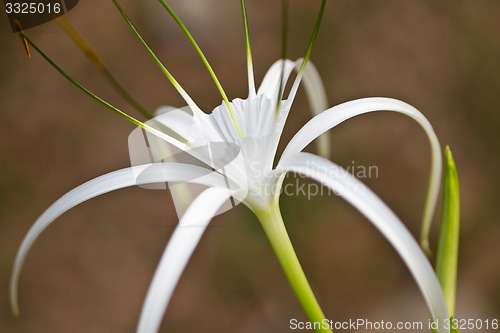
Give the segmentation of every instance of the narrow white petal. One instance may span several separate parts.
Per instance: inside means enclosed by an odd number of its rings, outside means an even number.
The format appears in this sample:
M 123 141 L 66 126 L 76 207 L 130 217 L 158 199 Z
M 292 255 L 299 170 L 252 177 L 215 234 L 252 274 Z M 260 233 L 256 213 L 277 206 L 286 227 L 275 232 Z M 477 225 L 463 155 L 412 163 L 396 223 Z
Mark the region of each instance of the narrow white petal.
M 216 186 L 225 187 L 225 179 L 220 175 L 200 167 L 177 163 L 155 163 L 157 164 L 141 165 L 115 171 L 99 177 L 87 182 L 72 190 L 59 199 L 52 205 L 40 216 L 27 233 L 19 249 L 15 260 L 10 283 L 10 299 L 12 308 L 14 313 L 18 313 L 18 300 L 17 293 L 19 276 L 23 263 L 30 248 L 38 237 L 54 220 L 65 212 L 83 202 L 100 195 L 119 189 L 136 185 L 151 183 L 166 182 L 182 182 L 186 181 L 201 184 L 208 186 Z
M 137 330 L 138 333 L 154 333 L 158 331 L 160 325 L 170 299 L 181 275 L 186 265 L 208 224 L 223 203 L 229 199 L 230 195 L 228 190 L 220 188 L 209 188 L 203 192 L 195 199 L 182 218 L 170 239 L 160 261 L 148 291 L 139 322 Z
M 404 114 L 415 120 L 423 128 L 429 139 L 431 148 L 431 171 L 428 192 L 422 221 L 422 239 L 424 248 L 428 251 L 428 244 L 425 244 L 429 231 L 432 218 L 438 197 L 442 168 L 442 162 L 440 145 L 436 135 L 431 125 L 424 115 L 415 108 L 408 104 L 395 99 L 377 97 L 373 98 L 364 98 L 344 103 L 331 108 L 321 113 L 313 118 L 296 133 L 285 149 L 280 160 L 284 161 L 288 158 L 300 152 L 310 143 L 320 135 L 342 122 L 355 116 L 371 112 L 380 111 L 392 111 Z
M 415 279 L 425 299 L 433 318 L 438 319 L 441 324 L 448 318 L 448 312 L 439 282 L 427 258 L 407 229 L 394 213 L 369 189 L 362 183 L 348 172 L 337 165 L 321 157 L 306 153 L 300 153 L 288 159 L 288 160 L 280 166 L 279 172 L 288 171 L 296 172 L 316 180 L 338 194 L 355 207 L 373 223 L 378 230 L 382 233 L 398 252 L 408 267 Z M 450 332 L 441 326 L 438 331 L 441 333 Z
M 275 129 L 275 135 L 279 138 L 281 135 L 292 103 L 295 97 L 300 82 L 304 80 L 304 87 L 313 116 L 314 116 L 326 110 L 328 104 L 323 83 L 317 70 L 313 64 L 309 62 L 304 71 L 302 80 L 293 85 L 292 89 L 286 100 L 282 101 L 277 119 L 271 118 L 276 122 Z M 283 64 L 283 60 L 276 61 L 270 68 L 266 74 L 258 91 L 258 95 L 264 95 L 276 103 L 280 86 L 284 89 L 289 78 L 293 70 L 298 71 L 302 63 L 303 59 L 293 61 L 286 59 Z M 325 157 L 329 157 L 330 150 L 328 133 L 325 133 L 318 138 L 318 151 L 321 156 Z M 266 110 L 269 117 L 275 115 Z M 283 80 L 283 85 L 279 85 L 281 77 Z

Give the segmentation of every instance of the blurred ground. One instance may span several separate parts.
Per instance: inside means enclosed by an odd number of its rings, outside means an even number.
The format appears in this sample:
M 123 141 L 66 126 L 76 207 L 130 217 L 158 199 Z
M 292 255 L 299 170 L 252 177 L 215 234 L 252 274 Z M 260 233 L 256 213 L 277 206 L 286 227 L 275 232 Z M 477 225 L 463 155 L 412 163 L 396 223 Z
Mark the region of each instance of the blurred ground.
M 28 257 L 20 281 L 21 318 L 11 317 L 7 294 L 12 263 L 20 241 L 39 214 L 66 191 L 101 174 L 129 165 L 127 138 L 134 127 L 94 102 L 63 79 L 36 54 L 28 61 L 17 37 L 9 32 L 6 14 L 0 14 L 0 307 L 0 332 L 133 332 L 155 266 L 177 220 L 168 192 L 129 188 L 94 199 L 65 214 L 43 234 Z M 432 123 L 443 145 L 450 144 L 459 170 L 462 200 L 462 228 L 459 269 L 457 318 L 500 318 L 499 213 L 500 83 L 500 2 L 494 0 L 472 1 L 392 1 L 329 0 L 312 59 L 322 74 L 331 105 L 366 96 L 386 96 L 401 99 L 419 108 Z M 281 205 L 296 251 L 328 318 L 340 321 L 352 319 L 427 321 L 427 311 L 422 298 L 406 268 L 390 246 L 363 217 L 341 199 L 333 197 L 314 198 L 283 197 Z M 290 318 L 305 319 L 255 218 L 242 206 L 214 219 L 182 278 L 165 317 L 161 332 L 286 332 Z M 428 178 L 429 146 L 421 129 L 403 116 L 383 112 L 351 120 L 332 131 L 333 160 L 342 165 L 376 165 L 380 176 L 365 181 L 405 222 L 416 236 Z M 151 110 L 160 105 L 183 106 L 182 101 L 130 32 L 110 1 L 86 0 L 67 15 L 108 64 L 109 69 L 144 106 Z M 171 0 L 171 4 L 190 29 L 211 62 L 230 98 L 246 97 L 245 53 L 239 3 L 219 0 Z M 158 55 L 202 108 L 209 111 L 221 102 L 217 90 L 184 35 L 155 1 L 120 1 Z M 129 109 L 53 22 L 30 30 L 29 35 L 62 67 L 87 87 L 117 106 Z M 280 2 L 247 0 L 257 83 L 280 54 Z M 320 1 L 291 1 L 289 55 L 292 60 L 304 55 Z M 286 142 L 310 117 L 304 96 L 298 97 L 282 141 Z M 437 223 L 433 229 L 433 241 L 437 234 Z

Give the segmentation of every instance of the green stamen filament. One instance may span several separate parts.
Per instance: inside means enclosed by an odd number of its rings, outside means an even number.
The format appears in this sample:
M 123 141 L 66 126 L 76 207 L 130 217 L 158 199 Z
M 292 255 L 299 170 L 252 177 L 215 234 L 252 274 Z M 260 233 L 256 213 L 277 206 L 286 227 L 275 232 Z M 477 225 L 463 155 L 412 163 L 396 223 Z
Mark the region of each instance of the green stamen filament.
M 179 135 L 173 131 L 165 127 L 170 133 L 167 134 L 144 123 L 136 119 L 103 100 L 70 77 L 70 76 L 59 67 L 42 51 L 23 33 L 21 33 L 23 38 L 27 41 L 27 43 L 31 46 L 53 67 L 62 75 L 78 88 L 98 102 L 119 115 L 134 124 L 144 129 L 161 138 L 165 138 L 167 135 L 183 143 L 187 143 L 187 140 L 183 138 Z
M 230 114 L 238 134 L 242 139 L 243 133 L 239 124 L 236 117 L 234 110 L 225 93 L 216 75 L 208 61 L 196 42 L 185 26 L 176 14 L 164 0 L 159 0 L 164 7 L 170 14 L 180 27 L 196 50 L 205 65 L 218 89 Z
M 75 43 L 81 51 L 99 71 L 103 74 L 106 79 L 116 91 L 146 119 L 151 119 L 154 117 L 140 105 L 119 83 L 109 71 L 106 67 L 102 59 L 101 59 L 90 45 L 78 32 L 64 16 L 57 17 L 56 21 Z
M 309 45 L 308 49 L 302 63 L 296 78 L 295 82 L 296 82 L 300 81 L 302 77 L 308 61 L 310 58 L 314 44 L 316 40 L 317 36 L 321 23 L 326 3 L 326 0 L 322 0 L 322 2 L 316 23 L 311 39 Z
M 183 97 L 186 102 L 193 101 L 187 93 L 178 82 L 167 69 L 155 54 L 142 37 L 137 30 L 123 10 L 117 2 L 116 0 L 113 0 L 113 2 L 135 35 L 162 71 L 179 93 Z
M 283 78 L 284 80 L 285 62 L 287 53 L 288 25 L 288 0 L 282 0 L 282 35 L 281 52 L 282 66 L 280 78 L 280 83 L 278 93 L 276 108 L 275 112 L 278 113 L 279 111 L 284 92 L 284 85 Z
M 252 56 L 251 51 L 249 35 L 248 21 L 247 16 L 245 2 L 244 0 L 241 0 L 241 6 L 243 19 L 245 38 L 246 52 L 247 60 L 248 82 L 250 95 L 254 95 L 256 94 L 254 77 L 253 68 Z

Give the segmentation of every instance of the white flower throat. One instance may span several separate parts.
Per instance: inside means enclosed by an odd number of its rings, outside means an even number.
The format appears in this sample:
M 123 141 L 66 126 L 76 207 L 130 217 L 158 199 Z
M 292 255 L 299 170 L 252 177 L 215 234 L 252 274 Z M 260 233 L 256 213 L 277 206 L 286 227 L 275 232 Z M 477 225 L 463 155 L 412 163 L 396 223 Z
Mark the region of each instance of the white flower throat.
M 158 123 L 167 126 L 187 140 L 184 149 L 180 150 L 155 136 L 145 132 L 149 141 L 147 145 L 140 133 L 140 129 L 135 130 L 129 139 L 131 161 L 133 165 L 158 162 L 182 162 L 187 160 L 199 166 L 208 168 L 207 172 L 218 172 L 228 178 L 228 188 L 235 192 L 237 201 L 242 202 L 256 209 L 266 207 L 275 195 L 273 185 L 276 176 L 272 171 L 280 136 L 291 104 L 286 100 L 281 102 L 278 112 L 276 112 L 276 98 L 272 99 L 265 94 L 261 94 L 245 99 L 236 99 L 231 102 L 236 118 L 240 125 L 244 137 L 239 137 L 226 105 L 223 103 L 209 114 L 201 113 L 193 115 L 188 108 L 177 109 L 171 108 L 162 108 L 158 110 L 159 115 L 146 123 L 157 128 Z M 150 156 L 152 160 L 137 159 L 136 156 Z M 150 154 L 145 154 L 139 149 L 147 149 L 151 150 Z

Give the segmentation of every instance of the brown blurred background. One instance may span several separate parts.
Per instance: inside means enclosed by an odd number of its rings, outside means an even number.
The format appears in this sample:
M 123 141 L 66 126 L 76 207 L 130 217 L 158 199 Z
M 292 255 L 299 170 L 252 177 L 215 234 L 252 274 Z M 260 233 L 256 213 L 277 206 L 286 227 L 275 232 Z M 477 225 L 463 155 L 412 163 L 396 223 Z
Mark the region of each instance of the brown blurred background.
M 92 200 L 63 215 L 39 238 L 28 257 L 20 281 L 21 318 L 12 318 L 8 302 L 8 283 L 16 251 L 31 224 L 53 202 L 70 189 L 97 176 L 129 165 L 127 138 L 134 127 L 83 94 L 62 77 L 36 54 L 28 60 L 17 36 L 10 33 L 6 15 L 0 14 L 0 325 L 0 332 L 133 332 L 156 264 L 177 220 L 169 193 L 130 187 Z M 399 98 L 419 108 L 433 124 L 442 145 L 451 145 L 461 181 L 462 223 L 456 317 L 491 319 L 500 317 L 500 244 L 498 164 L 500 143 L 500 1 L 432 1 L 395 0 L 387 1 L 329 0 L 312 59 L 325 82 L 330 105 L 372 95 Z M 377 321 L 427 321 L 427 309 L 412 277 L 393 249 L 364 217 L 338 197 L 316 197 L 311 200 L 297 196 L 281 198 L 282 211 L 298 256 L 328 318 L 338 321 L 361 318 Z M 257 221 L 243 205 L 214 219 L 180 281 L 162 324 L 161 332 L 287 332 L 290 318 L 306 320 Z M 342 165 L 378 165 L 379 177 L 365 180 L 417 236 L 429 169 L 429 147 L 423 131 L 406 117 L 390 113 L 378 113 L 355 118 L 331 131 L 332 159 Z M 113 74 L 150 111 L 161 105 L 184 106 L 179 96 L 134 37 L 110 1 L 84 0 L 66 16 L 99 52 Z M 171 0 L 172 5 L 206 53 L 230 98 L 247 96 L 243 29 L 238 1 L 206 0 Z M 155 51 L 198 104 L 208 112 L 220 103 L 220 96 L 192 47 L 175 23 L 155 0 L 120 2 Z M 108 101 L 133 113 L 54 22 L 27 31 L 34 41 L 77 80 Z M 280 54 L 280 1 L 247 0 L 251 37 L 257 83 Z M 304 55 L 320 1 L 290 1 L 289 57 L 294 59 Z M 282 139 L 284 143 L 310 118 L 304 93 L 299 94 Z M 438 228 L 436 222 L 431 231 L 434 249 Z

